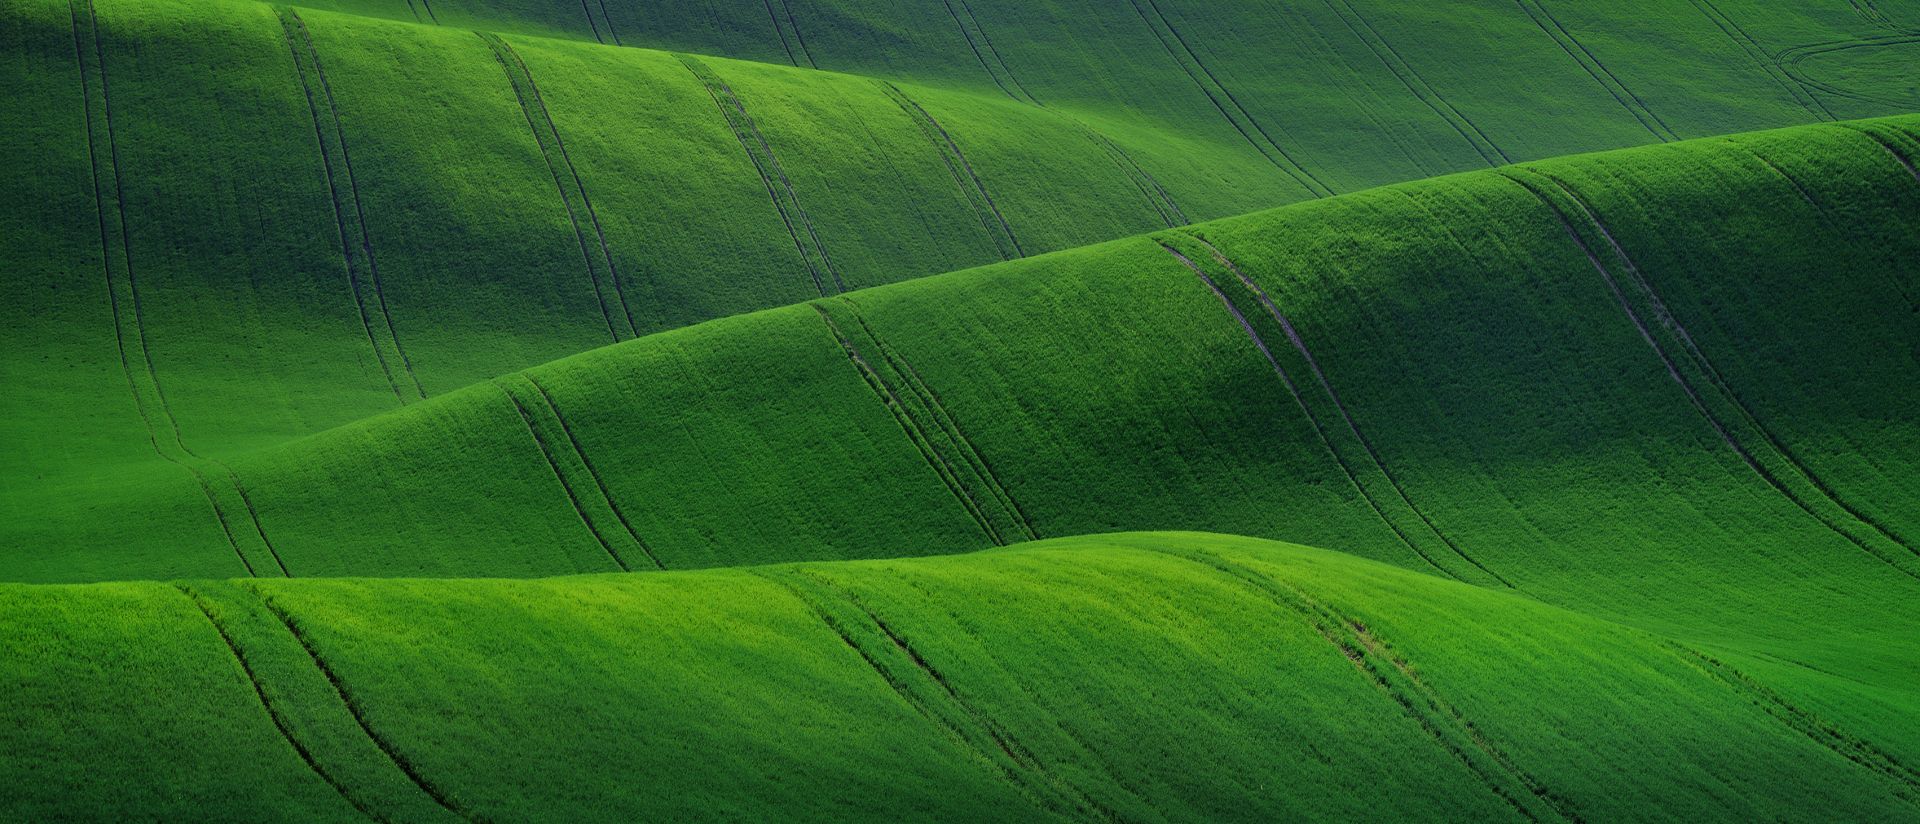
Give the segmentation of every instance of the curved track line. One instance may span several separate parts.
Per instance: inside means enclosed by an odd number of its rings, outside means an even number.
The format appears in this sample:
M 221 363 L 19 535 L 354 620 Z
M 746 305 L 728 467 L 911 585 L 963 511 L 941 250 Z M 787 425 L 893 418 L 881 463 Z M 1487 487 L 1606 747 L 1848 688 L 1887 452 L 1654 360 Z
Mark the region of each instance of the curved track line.
M 1593 79 L 1609 92 L 1621 106 L 1659 140 L 1667 142 L 1679 139 L 1674 131 L 1615 75 L 1537 0 L 1514 0 L 1524 13 Z
M 916 101 L 890 81 L 874 80 L 886 95 L 913 120 L 939 153 L 956 185 L 974 208 L 983 226 L 1000 250 L 1004 260 L 1026 255 L 1010 225 L 993 200 L 989 191 L 955 141 L 939 122 Z M 975 195 L 979 197 L 980 203 L 974 203 Z
M 1511 158 L 1476 125 L 1435 90 L 1370 22 L 1347 0 L 1323 0 L 1356 38 L 1360 40 L 1405 88 L 1451 127 L 1492 166 L 1511 162 Z
M 332 668 L 318 652 L 311 641 L 301 630 L 298 623 L 270 597 L 249 585 L 248 588 L 293 637 L 333 688 L 351 717 L 370 741 L 418 788 L 439 806 L 455 816 L 477 824 L 485 820 L 460 804 L 435 783 L 425 777 L 386 737 L 375 730 L 366 719 L 359 702 Z
M 185 584 L 176 583 L 175 588 L 192 603 L 207 619 L 225 645 L 254 691 L 255 695 L 280 735 L 309 769 L 360 813 L 377 822 L 384 824 L 390 820 L 349 793 L 343 783 L 321 766 L 308 749 L 292 733 L 283 715 L 271 700 L 254 669 L 226 628 L 214 615 L 202 598 Z
M 1389 697 L 1410 719 L 1477 778 L 1484 787 L 1529 821 L 1583 821 L 1564 799 L 1515 762 L 1510 754 L 1486 736 L 1460 709 L 1427 683 L 1411 664 L 1380 641 L 1363 623 L 1318 599 L 1293 583 L 1267 576 L 1213 553 L 1142 545 L 1141 549 L 1201 566 L 1232 579 L 1285 610 L 1299 615 L 1378 689 Z
M 621 571 L 631 571 L 629 567 L 594 523 L 573 487 L 568 481 L 551 447 L 536 425 L 530 412 L 514 393 L 498 381 L 489 382 L 507 397 L 522 421 L 579 520 L 607 555 Z
M 1817 510 L 1807 496 L 1793 490 L 1780 474 L 1769 468 L 1711 409 L 1699 390 L 1684 376 L 1674 357 L 1660 344 L 1614 276 L 1583 239 L 1558 204 L 1532 184 L 1511 173 L 1500 172 L 1542 202 L 1560 222 L 1563 229 L 1603 279 L 1615 301 L 1685 395 L 1696 412 L 1740 458 L 1744 464 L 1777 493 L 1819 523 L 1901 574 L 1920 580 L 1920 573 L 1906 568 L 1887 554 Z M 1856 511 L 1836 498 L 1792 456 L 1785 452 L 1768 430 L 1763 427 L 1721 381 L 1691 343 L 1690 337 L 1673 321 L 1646 284 L 1635 283 L 1655 301 L 1655 313 L 1664 327 L 1682 341 L 1682 348 L 1694 356 L 1688 363 L 1707 374 L 1708 382 L 1735 410 L 1740 420 L 1760 433 L 1763 440 L 1778 457 L 1812 486 L 1828 502 L 1880 533 L 1883 538 L 1915 555 L 1919 553 L 1871 521 L 1863 520 Z M 1573 198 L 1572 192 L 1551 177 L 1547 178 Z M 1629 270 L 1638 280 L 1638 272 L 1629 264 Z M 1576 207 L 1587 209 L 1576 197 Z M 1611 244 L 1611 235 L 1600 229 Z
M 588 472 L 597 490 L 626 533 L 657 568 L 664 570 L 664 566 L 648 544 L 638 533 L 607 487 L 602 476 L 576 438 L 571 428 L 546 389 L 531 373 L 522 373 L 522 377 L 535 389 L 559 426 L 574 452 Z

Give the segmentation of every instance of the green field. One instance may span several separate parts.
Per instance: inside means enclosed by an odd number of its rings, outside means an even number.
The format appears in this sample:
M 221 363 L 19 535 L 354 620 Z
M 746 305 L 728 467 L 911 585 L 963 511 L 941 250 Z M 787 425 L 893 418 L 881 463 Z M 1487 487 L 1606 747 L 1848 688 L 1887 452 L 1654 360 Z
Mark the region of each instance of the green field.
M 0 256 L 9 286 L 0 314 L 0 820 L 1529 820 L 1920 820 L 1920 7 L 1888 0 L 1203 3 L 520 0 L 14 0 L 0 7 Z

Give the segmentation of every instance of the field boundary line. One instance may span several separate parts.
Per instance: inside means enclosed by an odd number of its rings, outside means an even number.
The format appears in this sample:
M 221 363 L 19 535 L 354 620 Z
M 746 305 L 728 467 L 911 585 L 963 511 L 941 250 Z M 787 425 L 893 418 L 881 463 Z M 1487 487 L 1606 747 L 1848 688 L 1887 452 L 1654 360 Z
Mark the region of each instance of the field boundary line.
M 1547 174 L 1533 172 L 1551 183 L 1585 215 L 1586 222 L 1601 234 L 1649 304 L 1658 326 L 1677 341 L 1684 356 L 1678 360 L 1661 343 L 1634 305 L 1634 301 L 1576 228 L 1573 219 L 1552 196 L 1522 175 L 1503 171 L 1502 175 L 1534 196 L 1553 214 L 1567 234 L 1599 274 L 1622 311 L 1686 397 L 1696 412 L 1765 484 L 1823 526 L 1899 572 L 1920 581 L 1920 574 L 1897 560 L 1899 553 L 1886 550 L 1872 535 L 1863 538 L 1840 523 L 1848 516 L 1909 554 L 1920 556 L 1917 551 L 1840 500 L 1763 426 L 1693 344 L 1691 336 L 1678 323 L 1596 215 L 1569 187 Z M 1782 472 L 1770 467 L 1733 429 L 1743 424 L 1758 433 L 1761 441 L 1789 471 Z M 1683 374 L 1682 364 L 1699 373 L 1713 394 L 1707 396 Z M 1713 396 L 1732 409 L 1731 424 L 1712 410 L 1708 399 Z M 1813 488 L 1812 494 L 1792 488 L 1794 474 Z M 1819 512 L 1821 499 L 1846 515 Z
M 545 461 L 578 519 L 606 554 L 621 571 L 631 571 L 628 565 L 597 525 L 568 478 L 545 435 L 541 432 L 526 404 L 507 383 L 507 377 L 489 382 L 509 400 Z
M 876 83 L 887 97 L 908 115 L 941 156 L 954 182 L 975 212 L 983 227 L 994 242 L 1004 260 L 1026 256 L 1013 230 L 993 200 L 989 191 L 972 167 L 957 143 L 938 121 L 917 102 L 892 82 L 876 78 Z
M 1325 4 L 1400 82 L 1404 87 L 1457 132 L 1490 165 L 1499 165 L 1513 162 L 1505 152 L 1455 106 L 1441 95 L 1348 0 L 1324 0 Z
M 1483 786 L 1529 821 L 1565 821 L 1577 824 L 1583 819 L 1571 809 L 1569 802 L 1514 761 L 1511 755 L 1483 733 L 1461 710 L 1422 678 L 1411 664 L 1387 645 L 1367 625 L 1317 598 L 1295 584 L 1258 573 L 1217 553 L 1142 545 L 1143 550 L 1199 565 L 1237 582 L 1284 609 L 1306 619 L 1307 623 L 1434 740 L 1475 776 Z
M 828 331 L 876 398 L 881 401 L 927 465 L 932 469 L 952 496 L 963 508 L 993 544 L 1003 546 L 1008 543 L 1000 533 L 977 500 L 961 481 L 957 472 L 934 444 L 926 432 L 908 410 L 898 395 L 835 322 L 827 310 L 817 302 L 808 304 L 822 320 Z
M 440 807 L 460 818 L 477 824 L 485 820 L 467 809 L 426 776 L 382 734 L 375 730 L 366 718 L 359 701 L 299 627 L 299 623 L 270 596 L 251 584 L 244 585 L 289 633 L 332 687 L 345 709 L 369 740 L 418 788 Z
M 1022 534 L 1026 540 L 1036 540 L 1038 536 L 1026 514 L 994 472 L 990 464 L 931 386 L 927 384 L 914 367 L 869 325 L 858 305 L 850 295 L 839 298 L 865 337 L 880 354 L 882 362 L 924 410 L 932 425 L 959 455 L 959 461 L 948 460 L 950 466 L 956 463 L 968 470 L 1012 524 L 1008 531 Z M 927 427 L 915 421 L 924 435 Z M 954 469 L 956 480 L 960 480 L 960 470 Z M 913 412 L 912 408 L 905 408 L 910 416 Z M 928 442 L 937 448 L 929 436 Z
M 504 72 L 555 186 L 566 213 L 609 336 L 615 344 L 622 340 L 606 292 L 610 289 L 625 321 L 629 338 L 639 336 L 631 311 L 620 288 L 612 257 L 597 219 L 586 197 L 585 189 L 566 154 L 555 125 L 533 84 L 530 72 L 510 45 L 497 35 L 475 31 L 476 35 L 487 45 Z M 590 249 L 590 242 L 582 225 L 582 211 L 590 222 L 599 240 L 599 261 Z M 597 264 L 607 267 L 608 283 L 603 290 Z M 582 203 L 577 210 L 573 201 L 577 197 Z M 555 160 L 556 151 L 560 156 L 560 163 Z
M 602 476 L 574 434 L 571 427 L 546 388 L 530 372 L 520 374 L 540 397 L 565 436 L 574 454 L 587 471 L 597 490 L 628 536 L 655 567 L 664 570 L 664 566 L 647 542 L 640 536 L 606 485 Z
M 1515 588 L 1511 582 L 1467 553 L 1442 531 L 1422 509 L 1414 504 L 1404 487 L 1349 411 L 1295 326 L 1268 293 L 1209 241 L 1197 234 L 1182 232 L 1177 234 L 1205 248 L 1209 256 L 1229 273 L 1279 328 L 1346 426 L 1347 430 L 1397 499 L 1449 552 L 1502 586 L 1511 589 Z M 1418 547 L 1410 531 L 1400 528 L 1386 513 L 1333 444 L 1333 439 L 1322 428 L 1318 417 L 1308 410 L 1308 415 L 1323 442 L 1378 514 L 1410 548 L 1431 564 L 1457 580 L 1466 580 L 1439 564 L 1432 553 Z M 1287 372 L 1235 305 L 1232 310 L 1244 329 L 1255 336 L 1260 347 L 1280 374 L 1287 378 Z M 1199 265 L 1163 243 L 1164 247 L 1197 273 L 1202 273 Z M 1304 411 L 1310 406 L 1289 377 L 1286 382 Z M 1233 302 L 1212 278 L 1204 279 L 1222 301 Z
M 994 717 L 960 695 L 949 679 L 853 592 L 839 584 L 803 568 L 790 567 L 780 571 L 759 569 L 749 572 L 782 587 L 804 604 L 915 711 L 945 728 L 948 734 L 986 763 L 996 768 L 1013 788 L 1041 808 L 1075 817 L 1089 812 L 1106 821 L 1118 821 L 1121 817 L 1054 772 Z M 869 632 L 856 634 L 851 627 L 862 624 Z M 873 637 L 873 642 L 863 641 L 862 636 Z M 924 686 L 916 690 L 914 679 Z
M 731 87 L 703 61 L 692 55 L 676 52 L 675 57 L 702 83 L 759 175 L 819 295 L 826 298 L 831 280 L 834 293 L 847 291 L 808 215 L 801 205 L 796 191 L 768 141 Z
M 1204 94 L 1219 112 L 1257 152 L 1315 197 L 1329 197 L 1335 193 L 1280 146 L 1199 59 L 1177 30 L 1166 19 L 1152 0 L 1144 0 L 1154 10 L 1151 18 L 1139 0 L 1127 0 L 1169 56 Z M 1241 116 L 1237 119 L 1228 109 L 1229 104 Z M 1181 49 L 1176 52 L 1173 43 L 1178 43 Z M 1258 133 L 1261 139 L 1256 139 L 1253 133 Z M 1180 59 L 1183 52 L 1187 59 Z
M 214 629 L 238 665 L 275 728 L 307 767 L 311 771 L 359 812 L 371 819 L 382 824 L 390 821 L 350 793 L 342 782 L 319 764 L 308 748 L 292 732 L 282 713 L 270 698 L 254 668 L 229 631 L 213 613 L 201 595 L 184 583 L 175 583 L 174 587 L 196 607 Z
M 1514 0 L 1524 13 L 1594 80 L 1607 90 L 1612 97 L 1662 143 L 1678 140 L 1679 136 L 1642 100 L 1617 77 L 1538 0 Z
M 1814 713 L 1794 704 L 1770 688 L 1736 668 L 1710 655 L 1675 641 L 1667 640 L 1663 645 L 1690 667 L 1741 695 L 1768 715 L 1844 759 L 1894 782 L 1899 786 L 1898 795 L 1911 803 L 1920 803 L 1920 772 L 1900 761 L 1897 757 L 1866 740 L 1849 733 Z

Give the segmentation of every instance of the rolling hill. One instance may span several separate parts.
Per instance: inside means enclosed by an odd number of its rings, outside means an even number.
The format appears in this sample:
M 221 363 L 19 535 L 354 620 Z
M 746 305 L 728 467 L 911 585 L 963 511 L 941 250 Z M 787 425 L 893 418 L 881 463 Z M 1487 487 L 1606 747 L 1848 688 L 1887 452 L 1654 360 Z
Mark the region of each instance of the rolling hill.
M 1920 115 L 1913 63 L 1920 10 L 1889 2 L 1384 3 L 986 2 L 407 0 L 17 0 L 0 8 L 0 264 L 0 774 L 0 818 L 259 820 L 1920 820 Z

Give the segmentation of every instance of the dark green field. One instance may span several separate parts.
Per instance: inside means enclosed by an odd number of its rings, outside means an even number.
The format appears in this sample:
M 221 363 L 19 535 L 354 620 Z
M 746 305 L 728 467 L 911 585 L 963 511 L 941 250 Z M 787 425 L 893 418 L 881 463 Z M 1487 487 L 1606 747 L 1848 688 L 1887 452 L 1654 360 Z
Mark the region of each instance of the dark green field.
M 913 0 L 313 0 L 5 0 L 0 9 L 0 660 L 0 821 L 758 821 L 1920 821 L 1920 4 L 1889 0 L 1453 0 L 1424 4 L 1363 0 Z

